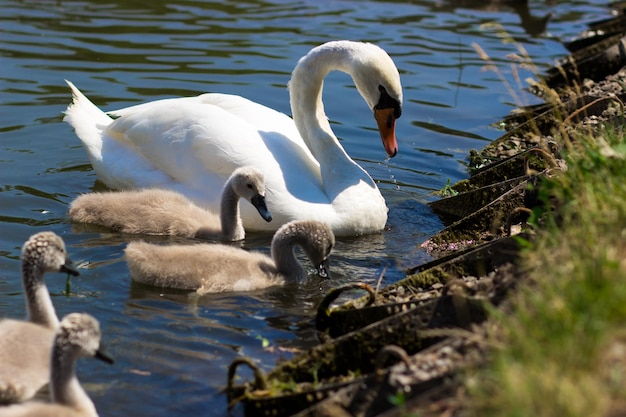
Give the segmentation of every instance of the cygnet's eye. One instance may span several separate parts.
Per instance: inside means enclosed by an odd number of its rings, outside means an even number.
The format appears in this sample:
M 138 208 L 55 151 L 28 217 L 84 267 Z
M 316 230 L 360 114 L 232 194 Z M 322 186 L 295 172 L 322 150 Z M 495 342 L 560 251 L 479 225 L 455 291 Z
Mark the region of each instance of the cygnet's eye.
M 253 187 L 254 186 L 250 183 L 249 183 L 246 185 L 248 189 L 252 189 Z

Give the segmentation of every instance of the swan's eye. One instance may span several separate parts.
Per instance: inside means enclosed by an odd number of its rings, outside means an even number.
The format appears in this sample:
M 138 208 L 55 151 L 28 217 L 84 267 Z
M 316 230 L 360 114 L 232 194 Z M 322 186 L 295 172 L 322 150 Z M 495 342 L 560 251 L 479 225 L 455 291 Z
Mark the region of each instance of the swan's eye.
M 378 103 L 374 107 L 374 109 L 393 109 L 393 118 L 398 119 L 401 115 L 401 106 L 399 102 L 388 94 L 385 88 L 379 84 L 378 89 L 380 93 L 380 97 Z M 389 119 L 387 122 L 388 126 L 390 127 L 393 120 Z

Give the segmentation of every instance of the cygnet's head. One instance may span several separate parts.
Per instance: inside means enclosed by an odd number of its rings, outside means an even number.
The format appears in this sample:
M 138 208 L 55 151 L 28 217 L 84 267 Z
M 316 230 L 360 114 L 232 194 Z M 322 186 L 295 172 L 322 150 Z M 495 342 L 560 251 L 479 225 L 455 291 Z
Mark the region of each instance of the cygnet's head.
M 266 205 L 265 196 L 265 179 L 263 173 L 259 170 L 250 166 L 244 166 L 235 170 L 231 176 L 228 182 L 238 196 L 250 202 L 257 210 L 263 219 L 269 222 L 273 219 Z
M 69 260 L 64 242 L 61 237 L 50 231 L 44 231 L 33 235 L 25 242 L 22 248 L 22 260 L 24 268 L 33 269 L 37 269 L 42 272 L 64 272 L 73 275 L 79 275 L 78 271 Z
M 82 313 L 72 313 L 65 316 L 60 323 L 56 338 L 56 344 L 62 353 L 78 357 L 95 357 L 109 363 L 113 363 L 112 359 L 101 352 L 100 347 L 101 332 L 99 323 L 95 318 L 88 314 Z
M 327 224 L 317 221 L 292 221 L 282 226 L 275 234 L 275 240 L 279 235 L 286 239 L 292 239 L 296 244 L 300 246 L 316 269 L 317 273 L 324 278 L 329 278 L 328 259 L 335 245 L 335 235 Z M 271 248 L 274 249 L 274 243 Z

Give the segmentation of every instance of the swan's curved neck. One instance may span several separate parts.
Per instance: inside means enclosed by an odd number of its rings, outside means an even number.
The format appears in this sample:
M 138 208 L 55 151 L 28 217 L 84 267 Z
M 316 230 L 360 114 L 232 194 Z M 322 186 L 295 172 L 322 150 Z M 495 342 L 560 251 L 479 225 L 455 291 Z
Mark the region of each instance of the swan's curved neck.
M 274 262 L 279 273 L 285 277 L 287 282 L 293 282 L 300 283 L 306 280 L 308 276 L 306 272 L 297 259 L 295 255 L 295 246 L 301 244 L 299 236 L 291 235 L 286 236 L 276 236 L 272 244 L 271 251 Z
M 49 292 L 44 282 L 44 272 L 38 267 L 29 262 L 24 262 L 22 268 L 22 275 L 23 285 L 25 292 L 26 306 L 28 314 L 28 320 L 34 323 L 39 324 L 51 329 L 57 329 L 59 322 L 54 307 L 51 300 Z
M 350 49 L 338 47 L 331 47 L 324 45 L 313 50 L 299 61 L 294 70 L 289 85 L 292 116 L 298 130 L 304 141 L 317 160 L 339 159 L 352 161 L 338 141 L 331 128 L 324 110 L 322 98 L 323 81 L 330 71 L 337 70 L 351 74 Z
M 85 416 L 90 415 L 97 415 L 94 404 L 81 386 L 75 372 L 75 360 L 69 352 L 65 352 L 62 347 L 55 343 L 52 352 L 50 383 L 51 397 L 53 402 L 81 410 L 85 410 Z
M 233 241 L 245 239 L 245 232 L 243 227 L 239 209 L 239 197 L 230 183 L 227 183 L 224 188 L 222 196 L 220 211 L 220 216 L 222 232 L 222 236 L 224 240 Z

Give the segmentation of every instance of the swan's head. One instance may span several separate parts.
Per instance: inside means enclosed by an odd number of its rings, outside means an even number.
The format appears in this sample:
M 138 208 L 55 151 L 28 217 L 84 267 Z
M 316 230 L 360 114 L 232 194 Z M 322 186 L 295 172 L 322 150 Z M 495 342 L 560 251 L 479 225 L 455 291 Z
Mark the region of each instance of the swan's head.
M 265 181 L 263 173 L 254 167 L 248 166 L 244 166 L 235 170 L 227 183 L 235 192 L 239 197 L 247 200 L 255 207 L 263 219 L 270 223 L 272 216 L 266 204 L 265 195 Z
M 310 113 L 314 117 L 322 117 L 319 113 L 321 105 L 321 90 L 324 78 L 330 71 L 337 70 L 345 72 L 351 75 L 358 90 L 374 113 L 386 152 L 391 157 L 397 153 L 397 143 L 395 135 L 395 120 L 401 116 L 402 90 L 399 73 L 392 59 L 382 48 L 370 43 L 340 40 L 325 43 L 314 48 L 298 62 L 293 72 L 289 87 L 294 121 L 298 124 L 300 118 Z M 308 108 L 301 103 L 315 99 L 315 107 Z
M 383 49 L 373 44 L 365 43 L 354 43 L 359 46 L 354 48 L 351 61 L 351 73 L 358 91 L 373 111 L 385 150 L 390 157 L 396 156 L 398 149 L 395 133 L 395 121 L 401 116 L 402 106 L 402 89 L 398 70 L 391 58 Z

